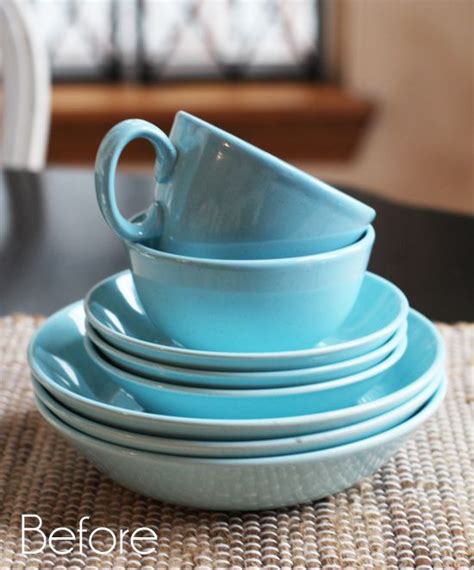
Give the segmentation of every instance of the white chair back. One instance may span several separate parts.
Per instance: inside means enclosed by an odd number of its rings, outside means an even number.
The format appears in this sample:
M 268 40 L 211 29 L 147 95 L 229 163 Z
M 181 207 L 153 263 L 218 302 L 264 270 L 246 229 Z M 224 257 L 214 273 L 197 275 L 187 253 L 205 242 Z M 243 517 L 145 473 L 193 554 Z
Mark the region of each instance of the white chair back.
M 40 30 L 33 20 L 28 3 L 23 0 L 0 0 L 0 54 L 3 88 L 0 115 L 0 164 L 6 168 L 26 169 L 35 171 L 42 169 L 45 163 L 50 122 L 50 110 L 51 92 L 50 69 L 47 51 Z

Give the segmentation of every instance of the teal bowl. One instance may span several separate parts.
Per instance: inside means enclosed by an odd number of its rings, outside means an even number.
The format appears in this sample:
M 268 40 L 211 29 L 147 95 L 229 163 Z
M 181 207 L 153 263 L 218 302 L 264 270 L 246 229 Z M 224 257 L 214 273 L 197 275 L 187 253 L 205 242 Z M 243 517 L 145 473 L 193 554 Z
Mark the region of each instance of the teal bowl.
M 364 276 L 360 292 L 348 316 L 334 334 L 308 349 L 291 351 L 264 353 L 253 352 L 247 353 L 198 351 L 184 347 L 166 335 L 164 331 L 151 322 L 138 297 L 131 273 L 124 271 L 108 278 L 97 284 L 86 297 L 85 304 L 88 321 L 104 340 L 116 348 L 132 355 L 172 366 L 210 370 L 243 371 L 280 371 L 323 366 L 345 361 L 361 356 L 382 346 L 406 320 L 408 309 L 408 302 L 402 291 L 386 279 L 368 272 Z
M 362 238 L 352 245 L 330 252 L 302 257 L 254 260 L 228 260 L 185 257 L 155 250 L 133 242 L 125 242 L 128 252 L 137 294 L 146 313 L 155 326 L 184 347 L 205 351 L 254 352 L 286 351 L 310 348 L 336 331 L 350 312 L 360 291 L 375 237 L 374 229 L 370 225 Z
M 414 431 L 426 422 L 440 406 L 446 390 L 445 382 L 424 407 L 413 416 L 399 425 L 374 436 L 347 444 L 319 451 L 272 457 L 237 459 L 221 459 L 182 457 L 141 451 L 105 442 L 85 434 L 67 425 L 51 412 L 37 399 L 37 405 L 45 420 L 103 473 L 124 486 L 138 493 L 162 501 L 197 508 L 216 510 L 248 510 L 271 509 L 316 500 L 349 487 L 361 479 L 373 473 L 393 455 Z
M 203 388 L 232 389 L 261 389 L 283 387 L 299 386 L 339 379 L 365 371 L 381 363 L 391 355 L 401 343 L 406 342 L 406 323 L 404 323 L 386 343 L 374 350 L 355 358 L 333 364 L 316 367 L 282 371 L 260 372 L 202 370 L 189 368 L 175 367 L 136 357 L 115 348 L 102 339 L 88 323 L 86 326 L 87 336 L 99 353 L 114 366 L 126 372 L 148 379 L 168 382 L 179 385 Z
M 431 397 L 444 380 L 444 374 L 440 373 L 422 390 L 411 399 L 390 411 L 365 421 L 341 428 L 296 437 L 243 441 L 189 440 L 146 435 L 112 427 L 87 419 L 63 405 L 45 390 L 37 380 L 32 379 L 35 395 L 48 409 L 67 425 L 85 434 L 107 442 L 144 451 L 173 455 L 197 457 L 236 458 L 273 456 L 307 452 L 339 446 L 372 436 L 392 428 L 408 419 L 420 409 Z
M 45 388 L 64 404 L 82 415 L 106 424 L 140 433 L 192 439 L 233 440 L 262 439 L 300 435 L 346 426 L 377 416 L 402 404 L 424 389 L 442 368 L 444 361 L 444 346 L 440 335 L 427 319 L 415 311 L 410 311 L 408 322 L 408 348 L 396 364 L 367 382 L 358 382 L 352 385 L 350 398 L 343 397 L 339 401 L 314 397 L 315 404 L 306 415 L 291 415 L 294 411 L 283 405 L 282 417 L 259 419 L 211 419 L 200 417 L 183 417 L 148 412 L 148 401 L 139 402 L 122 381 L 123 377 L 111 373 L 91 359 L 85 347 L 85 328 L 83 304 L 79 301 L 51 316 L 34 335 L 29 347 L 29 361 L 33 374 Z M 303 392 L 307 387 L 276 390 Z M 304 397 L 299 394 L 299 405 L 304 406 Z M 211 394 L 208 405 L 215 401 Z M 150 382 L 155 387 L 162 383 Z M 192 393 L 197 389 L 185 388 Z

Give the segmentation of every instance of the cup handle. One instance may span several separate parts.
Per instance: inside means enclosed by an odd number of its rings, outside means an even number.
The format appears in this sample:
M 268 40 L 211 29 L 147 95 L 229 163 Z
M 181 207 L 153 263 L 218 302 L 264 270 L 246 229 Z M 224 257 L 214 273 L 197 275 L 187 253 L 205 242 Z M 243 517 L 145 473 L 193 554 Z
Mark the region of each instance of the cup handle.
M 172 174 L 177 158 L 177 151 L 165 133 L 151 123 L 140 119 L 130 119 L 121 122 L 116 125 L 107 133 L 102 141 L 97 154 L 95 166 L 95 184 L 98 203 L 103 216 L 108 224 L 121 238 L 135 242 L 159 236 L 159 203 L 154 203 L 148 210 L 144 220 L 139 223 L 133 223 L 129 221 L 121 214 L 117 204 L 114 184 L 117 165 L 121 154 L 126 145 L 133 140 L 141 138 L 145 139 L 153 145 L 156 154 L 155 171 L 156 182 L 166 182 Z

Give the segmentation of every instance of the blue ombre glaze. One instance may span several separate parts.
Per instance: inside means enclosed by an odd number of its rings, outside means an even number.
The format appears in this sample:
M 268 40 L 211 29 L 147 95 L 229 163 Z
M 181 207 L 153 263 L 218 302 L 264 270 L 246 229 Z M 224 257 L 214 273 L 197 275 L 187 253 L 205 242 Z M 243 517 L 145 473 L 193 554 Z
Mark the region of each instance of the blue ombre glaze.
M 195 351 L 177 344 L 160 329 L 151 322 L 138 298 L 131 272 L 125 271 L 100 281 L 87 295 L 85 305 L 88 321 L 110 345 L 132 355 L 172 366 L 226 371 L 278 371 L 326 366 L 360 357 L 382 346 L 406 320 L 408 309 L 408 302 L 402 291 L 389 281 L 371 273 L 365 274 L 359 294 L 354 305 L 346 319 L 333 335 L 315 346 L 305 350 L 273 353 L 238 353 Z
M 438 332 L 426 318 L 411 310 L 408 319 L 408 346 L 403 356 L 389 369 L 367 380 L 346 384 L 343 390 L 341 382 L 329 390 L 321 389 L 321 385 L 269 390 L 255 390 L 245 404 L 245 390 L 241 402 L 239 398 L 240 391 L 227 391 L 234 394 L 235 409 L 230 410 L 219 401 L 224 390 L 200 390 L 140 379 L 124 373 L 116 373 L 113 367 L 103 366 L 92 360 L 85 347 L 85 329 L 83 303 L 79 302 L 60 311 L 48 319 L 35 335 L 30 345 L 29 359 L 33 374 L 47 390 L 67 406 L 91 419 L 132 431 L 193 439 L 263 439 L 305 434 L 342 427 L 380 415 L 404 403 L 424 389 L 442 369 L 444 362 L 444 344 Z M 267 396 L 271 393 L 279 395 L 280 417 L 264 418 L 275 413 L 278 398 L 269 406 Z M 190 407 L 190 417 L 170 416 L 177 404 L 182 409 Z M 247 417 L 254 412 L 252 399 L 259 401 L 258 416 L 263 419 L 236 419 L 236 416 Z M 204 418 L 204 414 L 215 416 L 221 414 L 223 419 Z
M 136 119 L 121 122 L 106 135 L 98 151 L 96 162 L 96 188 L 99 205 L 107 222 L 121 238 L 132 241 L 149 240 L 150 247 L 185 256 L 228 259 L 254 259 L 301 256 L 338 249 L 358 241 L 376 215 L 373 209 L 275 157 L 196 117 L 181 111 L 176 116 L 169 138 L 155 125 Z M 116 205 L 114 182 L 117 161 L 127 143 L 138 138 L 145 138 L 153 144 L 157 155 L 155 200 L 145 218 L 138 224 L 133 224 L 121 216 Z
M 126 242 L 138 297 L 151 321 L 177 343 L 190 349 L 219 352 L 271 352 L 311 348 L 322 339 L 334 333 L 348 315 L 355 302 L 363 280 L 376 234 L 371 225 L 363 237 L 356 243 L 336 251 L 309 256 L 267 260 L 243 260 L 235 261 L 186 257 L 166 253 L 131 242 Z

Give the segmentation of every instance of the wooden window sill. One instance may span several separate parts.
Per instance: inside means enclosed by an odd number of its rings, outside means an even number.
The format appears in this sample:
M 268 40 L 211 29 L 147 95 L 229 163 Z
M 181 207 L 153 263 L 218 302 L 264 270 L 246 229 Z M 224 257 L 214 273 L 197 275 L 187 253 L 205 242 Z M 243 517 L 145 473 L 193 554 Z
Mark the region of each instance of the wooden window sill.
M 308 83 L 276 82 L 241 83 L 204 82 L 200 83 L 162 84 L 150 86 L 118 84 L 104 84 L 56 85 L 53 90 L 51 135 L 48 159 L 50 163 L 92 164 L 100 141 L 107 130 L 117 122 L 126 118 L 139 117 L 153 122 L 168 133 L 177 110 L 183 109 L 259 146 L 280 157 L 291 160 L 345 160 L 352 156 L 372 114 L 372 104 L 366 100 L 348 93 L 339 88 Z M 150 161 L 152 149 L 144 142 L 135 142 L 126 150 L 124 160 L 129 163 Z

